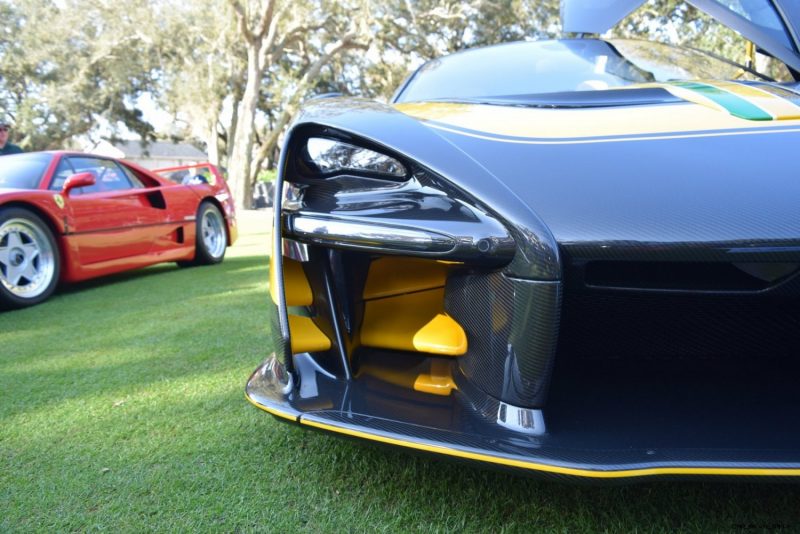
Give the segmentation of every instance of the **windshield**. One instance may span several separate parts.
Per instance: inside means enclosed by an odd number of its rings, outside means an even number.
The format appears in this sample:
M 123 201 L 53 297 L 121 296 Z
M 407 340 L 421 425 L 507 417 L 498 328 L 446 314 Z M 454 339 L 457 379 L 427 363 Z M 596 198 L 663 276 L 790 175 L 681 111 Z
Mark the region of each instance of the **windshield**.
M 698 50 L 645 41 L 622 39 L 601 40 L 593 39 L 566 40 L 513 43 L 465 51 L 431 61 L 422 66 L 409 81 L 395 100 L 402 102 L 449 99 L 491 97 L 610 89 L 635 84 L 681 80 L 716 79 L 761 80 L 765 78 L 738 65 L 716 58 Z
M 9 155 L 0 157 L 0 188 L 33 189 L 38 188 L 40 182 L 53 156 L 52 154 L 44 153 L 26 153 L 22 154 Z

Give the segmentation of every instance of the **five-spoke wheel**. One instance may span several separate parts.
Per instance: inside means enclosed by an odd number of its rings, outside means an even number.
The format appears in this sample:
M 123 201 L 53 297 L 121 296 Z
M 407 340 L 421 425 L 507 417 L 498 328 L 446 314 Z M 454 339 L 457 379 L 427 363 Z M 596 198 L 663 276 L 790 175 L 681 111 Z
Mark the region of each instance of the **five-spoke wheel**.
M 60 261 L 58 250 L 51 231 L 41 218 L 27 209 L 11 207 L 0 209 L 0 306 L 19 308 L 39 303 L 49 297 L 56 287 L 59 275 Z
M 177 262 L 182 266 L 218 264 L 223 260 L 227 246 L 227 235 L 225 219 L 217 206 L 208 201 L 203 201 L 198 208 L 196 223 L 196 247 L 194 260 Z
M 207 263 L 216 263 L 222 260 L 226 251 L 227 239 L 224 220 L 218 209 L 209 203 L 204 206 L 201 206 L 200 213 L 199 229 L 201 233 L 203 253 L 210 259 Z

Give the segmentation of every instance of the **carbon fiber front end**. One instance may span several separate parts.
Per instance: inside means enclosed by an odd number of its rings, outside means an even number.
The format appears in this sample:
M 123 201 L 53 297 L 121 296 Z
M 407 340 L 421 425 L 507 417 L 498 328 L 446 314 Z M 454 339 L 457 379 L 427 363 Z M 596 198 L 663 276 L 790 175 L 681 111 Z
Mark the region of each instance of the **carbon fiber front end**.
M 320 102 L 306 108 L 287 137 L 276 190 L 271 289 L 272 354 L 248 380 L 247 398 L 260 409 L 301 425 L 414 450 L 550 476 L 608 480 L 679 476 L 800 477 L 800 398 L 793 383 L 800 372 L 800 317 L 799 310 L 800 221 L 783 197 L 762 190 L 750 198 L 761 207 L 775 196 L 776 212 L 748 211 L 752 225 L 715 206 L 704 211 L 695 197 L 670 207 L 660 206 L 631 170 L 596 158 L 599 152 L 665 157 L 655 146 L 633 152 L 638 140 L 539 146 L 488 140 L 451 130 L 439 132 L 388 106 L 353 100 Z M 326 174 L 315 171 L 304 146 L 314 136 L 389 157 L 407 172 L 390 176 L 351 170 Z M 724 146 L 739 147 L 744 141 L 708 134 L 708 140 L 692 142 L 692 160 L 675 164 L 683 172 Z M 620 185 L 622 205 L 653 207 L 622 213 L 609 204 L 617 197 L 586 178 L 594 172 Z M 684 186 L 690 178 L 671 176 L 665 166 L 656 194 L 675 199 L 673 187 Z M 558 160 L 569 153 L 591 156 L 606 166 L 590 171 L 585 160 Z M 659 225 L 662 213 L 672 223 L 685 214 L 689 224 Z M 800 189 L 787 179 L 779 181 L 784 195 Z M 724 193 L 743 204 L 741 178 L 738 190 Z M 685 148 L 691 142 L 681 137 L 669 146 Z

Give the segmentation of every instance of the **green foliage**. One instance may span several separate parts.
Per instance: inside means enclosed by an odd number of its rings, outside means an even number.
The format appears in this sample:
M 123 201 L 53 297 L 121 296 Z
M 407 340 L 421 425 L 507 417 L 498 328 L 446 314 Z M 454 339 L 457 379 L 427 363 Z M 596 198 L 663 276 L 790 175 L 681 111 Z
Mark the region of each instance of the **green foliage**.
M 271 182 L 277 179 L 277 169 L 270 169 L 268 170 L 262 170 L 258 176 L 258 180 L 264 182 Z
M 237 30 L 233 14 L 228 4 L 220 0 L 195 0 L 191 2 L 175 2 L 163 16 L 164 32 L 171 37 L 169 46 L 162 50 L 160 71 L 156 84 L 160 104 L 181 119 L 191 134 L 205 140 L 211 154 L 216 154 L 219 149 L 224 157 L 228 148 L 231 135 L 231 125 L 221 119 L 226 101 L 237 103 L 243 90 L 246 66 L 246 52 L 244 44 Z
M 748 65 L 747 48 L 747 40 L 738 33 L 723 25 L 700 10 L 680 0 L 652 0 L 624 19 L 610 32 L 611 36 L 652 40 L 702 50 L 742 65 Z M 791 80 L 791 74 L 780 61 L 758 54 L 755 68 L 760 72 L 779 80 Z
M 388 99 L 404 78 L 424 61 L 461 49 L 521 39 L 551 38 L 560 35 L 559 0 L 294 0 L 135 0 L 123 3 L 100 0 L 0 0 L 0 112 L 15 122 L 14 140 L 27 149 L 61 148 L 75 136 L 96 133 L 99 125 L 105 133 L 136 132 L 150 140 L 155 134 L 137 107 L 137 97 L 149 93 L 183 125 L 183 135 L 204 139 L 212 160 L 231 169 L 233 184 L 258 178 L 259 168 L 275 166 L 280 135 L 303 100 L 314 94 L 333 92 Z M 746 60 L 744 39 L 681 0 L 651 0 L 616 26 L 612 36 L 640 37 L 703 48 L 743 64 Z M 261 20 L 270 22 L 261 41 L 251 39 Z M 782 73 L 777 61 L 767 62 L 765 69 L 778 78 Z M 331 53 L 333 45 L 349 35 L 346 45 Z M 237 19 L 237 5 L 245 18 Z M 236 191 L 249 191 L 248 183 Z
M 369 97 L 388 99 L 408 74 L 425 61 L 462 49 L 524 39 L 556 38 L 560 29 L 558 0 L 535 1 L 531 0 L 499 0 L 492 2 L 481 0 L 440 2 L 429 0 L 410 2 L 403 0 L 386 0 L 373 4 L 371 28 L 373 37 L 368 52 L 350 51 L 335 60 L 322 81 L 326 86 L 316 88 L 319 93 L 331 90 Z
M 614 28 L 613 35 L 623 37 L 632 37 L 655 40 L 672 44 L 690 46 L 709 51 L 743 64 L 745 60 L 745 48 L 746 40 L 733 31 L 718 23 L 703 12 L 679 0 L 651 0 L 647 4 L 630 15 Z
M 15 124 L 15 136 L 20 145 L 29 150 L 61 148 L 71 137 L 92 131 L 101 120 L 113 130 L 123 125 L 145 137 L 152 136 L 152 127 L 143 120 L 141 113 L 133 103 L 137 96 L 150 89 L 158 64 L 159 44 L 140 31 L 141 27 L 159 27 L 158 17 L 146 0 L 127 2 L 123 11 L 102 0 L 29 0 L 22 2 L 0 0 L 0 12 L 3 24 L 0 40 L 0 108 Z

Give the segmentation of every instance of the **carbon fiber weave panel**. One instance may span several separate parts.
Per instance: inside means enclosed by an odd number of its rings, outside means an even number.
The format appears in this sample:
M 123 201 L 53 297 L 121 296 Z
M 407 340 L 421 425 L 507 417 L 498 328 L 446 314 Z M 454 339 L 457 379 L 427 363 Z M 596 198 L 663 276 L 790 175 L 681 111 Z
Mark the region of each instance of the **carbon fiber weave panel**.
M 544 405 L 552 368 L 559 326 L 561 287 L 560 282 L 542 282 L 512 279 L 500 273 L 459 275 L 451 276 L 447 283 L 445 308 L 466 330 L 468 338 L 468 351 L 459 361 L 459 367 L 465 378 L 489 395 L 515 406 L 538 407 Z

